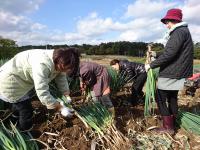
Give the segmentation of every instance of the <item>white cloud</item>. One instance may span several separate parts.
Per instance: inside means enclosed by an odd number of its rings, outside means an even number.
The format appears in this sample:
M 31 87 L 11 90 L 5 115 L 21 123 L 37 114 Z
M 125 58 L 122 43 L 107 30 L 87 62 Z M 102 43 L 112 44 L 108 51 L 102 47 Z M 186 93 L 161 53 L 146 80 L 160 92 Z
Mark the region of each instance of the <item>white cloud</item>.
M 0 3 L 0 10 L 2 10 L 7 11 L 7 10 L 11 13 L 17 15 L 25 13 L 29 13 L 31 12 L 39 9 L 39 5 L 41 5 L 42 4 L 44 0 L 1 0 Z
M 88 36 L 94 36 L 107 32 L 107 31 L 111 29 L 109 28 L 113 26 L 113 22 L 111 18 L 104 18 L 106 19 L 99 18 L 97 13 L 95 12 L 96 13 L 91 13 L 89 16 L 78 21 L 77 25 L 77 29 L 78 33 Z
M 189 0 L 185 2 L 183 8 L 182 6 L 183 12 L 183 18 L 190 23 L 192 23 L 200 25 L 200 19 L 199 15 L 200 7 L 200 1 L 194 0 Z
M 125 17 L 137 17 L 135 18 L 142 17 L 156 17 L 154 16 L 159 15 L 160 12 L 164 10 L 162 9 L 167 9 L 175 6 L 177 4 L 174 2 L 167 2 L 163 0 L 137 0 L 132 4 L 128 5 L 127 12 L 125 13 Z
M 195 25 L 191 24 L 190 26 L 189 24 L 190 33 L 191 31 L 193 41 L 198 42 L 200 42 L 200 25 Z
M 123 13 L 121 15 L 117 21 L 110 16 L 106 17 L 102 17 L 98 12 L 91 12 L 88 16 L 82 17 L 78 16 L 75 20 L 70 21 L 76 21 L 76 28 L 74 32 L 67 33 L 57 29 L 49 30 L 47 25 L 44 25 L 38 22 L 34 22 L 28 18 L 24 14 L 36 11 L 39 7 L 42 4 L 43 0 L 14 0 L 12 1 L 4 1 L 0 2 L 0 35 L 4 37 L 9 38 L 16 40 L 19 45 L 34 44 L 80 44 L 84 43 L 97 44 L 102 42 L 115 41 L 129 41 L 160 42 L 163 36 L 165 30 L 167 30 L 165 26 L 159 21 L 165 14 L 168 9 L 174 7 L 183 9 L 184 20 L 188 21 L 190 30 L 194 41 L 199 41 L 200 37 L 200 20 L 198 16 L 198 10 L 200 10 L 200 2 L 195 0 L 186 0 L 182 2 L 178 1 L 152 0 L 137 0 L 127 6 L 127 10 Z
M 37 43 L 37 39 L 40 40 L 46 27 L 46 26 L 36 22 L 34 22 L 25 16 L 25 14 L 34 11 L 38 9 L 40 4 L 44 1 L 42 0 L 28 0 L 30 1 L 24 0 L 14 0 L 10 1 L 1 1 L 0 4 L 0 35 L 6 38 L 9 38 L 15 40 L 19 44 L 28 44 L 35 40 L 35 44 Z
M 10 32 L 14 31 L 29 32 L 33 30 L 40 30 L 45 28 L 45 25 L 43 25 L 39 23 L 35 23 L 33 22 L 29 19 L 24 16 L 20 15 L 15 15 L 8 12 L 0 11 L 0 32 L 2 31 L 6 32 L 4 31 Z

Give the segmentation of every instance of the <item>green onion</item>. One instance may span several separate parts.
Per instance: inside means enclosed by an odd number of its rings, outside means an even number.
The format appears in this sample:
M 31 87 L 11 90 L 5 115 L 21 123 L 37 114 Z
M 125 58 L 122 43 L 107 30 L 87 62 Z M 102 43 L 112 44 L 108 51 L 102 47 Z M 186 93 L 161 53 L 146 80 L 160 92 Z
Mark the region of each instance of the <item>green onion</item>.
M 0 149 L 3 150 L 39 150 L 39 149 L 36 142 L 35 141 L 31 141 L 32 136 L 24 134 L 24 133 L 19 132 L 17 128 L 11 123 L 9 127 L 11 129 L 6 128 L 2 121 L 0 125 Z
M 109 66 L 108 68 L 107 66 L 108 73 L 111 79 L 110 84 L 111 94 L 115 94 L 117 92 L 126 84 L 132 81 L 134 79 L 130 77 L 129 77 L 126 71 L 123 71 L 118 73 L 116 70 Z
M 144 116 L 149 116 L 153 114 L 154 114 L 154 110 L 156 106 L 155 99 L 156 83 L 156 74 L 153 69 L 150 69 L 147 74 L 147 78 L 145 90 L 145 103 L 144 112 Z
M 177 117 L 176 122 L 179 126 L 183 128 L 187 131 L 192 132 L 196 134 L 200 135 L 200 117 L 199 115 L 188 112 L 183 111 L 179 111 Z

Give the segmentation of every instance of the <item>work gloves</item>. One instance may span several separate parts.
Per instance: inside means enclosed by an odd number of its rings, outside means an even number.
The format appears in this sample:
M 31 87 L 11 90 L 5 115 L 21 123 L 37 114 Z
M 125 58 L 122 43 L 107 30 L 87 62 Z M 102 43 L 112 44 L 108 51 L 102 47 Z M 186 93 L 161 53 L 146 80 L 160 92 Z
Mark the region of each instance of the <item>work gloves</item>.
M 66 104 L 70 104 L 72 101 L 71 97 L 70 96 L 66 96 L 66 98 L 65 103 L 62 101 L 60 101 L 60 105 L 62 106 L 60 110 L 62 116 L 66 117 L 70 117 L 69 118 L 73 116 L 74 110 L 70 108 L 65 105 Z
M 67 104 L 71 104 L 72 100 L 70 96 L 65 96 L 66 98 L 66 102 Z
M 71 118 L 73 116 L 74 112 L 74 110 L 69 108 L 65 106 L 63 106 L 60 111 L 61 111 L 61 115 L 64 117 L 68 117 Z

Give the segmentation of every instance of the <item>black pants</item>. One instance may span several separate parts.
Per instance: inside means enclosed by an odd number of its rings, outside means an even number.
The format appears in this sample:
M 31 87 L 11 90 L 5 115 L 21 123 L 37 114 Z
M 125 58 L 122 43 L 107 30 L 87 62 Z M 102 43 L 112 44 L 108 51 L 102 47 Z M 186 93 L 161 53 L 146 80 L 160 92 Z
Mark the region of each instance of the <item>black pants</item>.
M 17 103 L 13 103 L 12 106 L 12 110 L 15 116 L 17 116 L 19 118 L 19 122 L 18 127 L 19 125 L 20 130 L 24 130 L 29 129 L 32 125 L 33 109 L 31 103 L 31 99 L 27 99 L 29 100 L 25 100 Z
M 178 112 L 178 104 L 177 100 L 178 90 L 162 90 L 158 89 L 157 92 L 157 102 L 159 110 L 161 115 L 164 116 L 176 115 Z
M 145 72 L 143 73 L 142 73 L 136 77 L 138 78 L 135 79 L 135 81 L 132 86 L 132 100 L 135 101 L 136 100 L 137 101 L 139 97 L 143 96 L 144 92 L 143 94 L 142 90 L 147 78 L 147 73 Z

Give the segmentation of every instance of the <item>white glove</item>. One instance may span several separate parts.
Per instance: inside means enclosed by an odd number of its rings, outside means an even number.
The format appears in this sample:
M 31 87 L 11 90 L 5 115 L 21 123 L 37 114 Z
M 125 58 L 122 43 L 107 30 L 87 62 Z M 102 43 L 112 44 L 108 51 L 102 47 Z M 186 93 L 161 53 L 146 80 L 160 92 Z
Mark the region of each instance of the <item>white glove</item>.
M 63 101 L 60 101 L 60 105 L 64 107 L 65 106 Z
M 73 110 L 67 107 L 63 106 L 60 111 L 61 111 L 61 115 L 65 117 L 72 117 L 73 115 L 74 110 L 73 112 Z
M 66 103 L 69 104 L 73 101 L 72 100 L 70 96 L 65 96 L 66 98 Z
M 65 96 L 65 101 L 64 103 L 61 99 L 60 104 L 61 106 L 65 106 L 65 102 L 66 104 L 70 104 L 72 101 L 72 100 L 70 96 Z
M 149 64 L 145 64 L 145 70 L 147 73 L 150 68 L 150 65 Z

